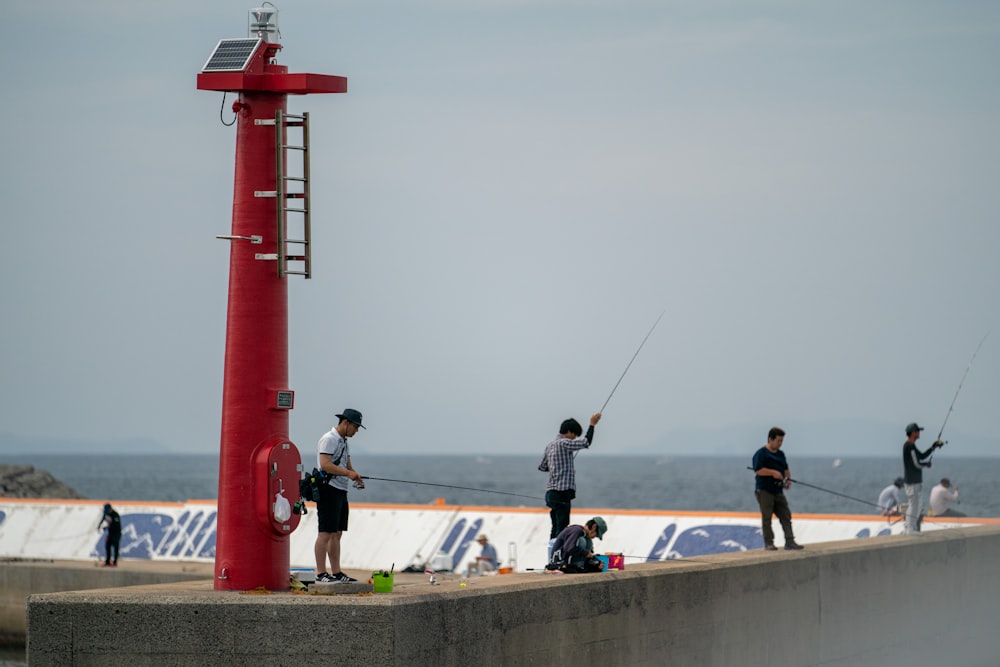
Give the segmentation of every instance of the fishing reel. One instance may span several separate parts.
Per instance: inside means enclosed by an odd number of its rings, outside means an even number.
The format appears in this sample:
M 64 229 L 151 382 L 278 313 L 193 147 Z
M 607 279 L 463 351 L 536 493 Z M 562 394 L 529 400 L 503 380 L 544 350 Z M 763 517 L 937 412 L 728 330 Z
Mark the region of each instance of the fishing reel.
M 292 510 L 293 514 L 298 515 L 304 515 L 308 514 L 305 498 L 300 497 L 294 505 L 293 504 Z

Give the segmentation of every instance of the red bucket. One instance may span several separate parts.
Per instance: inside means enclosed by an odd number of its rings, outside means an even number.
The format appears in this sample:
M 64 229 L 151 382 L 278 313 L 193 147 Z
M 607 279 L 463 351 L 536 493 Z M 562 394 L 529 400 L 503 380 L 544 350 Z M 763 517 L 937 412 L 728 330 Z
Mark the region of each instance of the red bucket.
M 624 570 L 624 556 L 619 553 L 609 553 L 605 555 L 608 557 L 608 569 Z

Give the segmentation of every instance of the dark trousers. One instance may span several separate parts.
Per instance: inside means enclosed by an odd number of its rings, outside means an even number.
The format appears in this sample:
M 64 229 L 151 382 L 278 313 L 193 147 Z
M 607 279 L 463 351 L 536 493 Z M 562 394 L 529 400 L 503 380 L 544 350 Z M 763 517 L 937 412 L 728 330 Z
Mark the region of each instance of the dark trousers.
M 762 531 L 765 545 L 774 545 L 774 535 L 772 527 L 772 516 L 777 515 L 783 531 L 786 544 L 795 541 L 792 529 L 792 517 L 787 499 L 783 493 L 776 494 L 763 490 L 756 490 L 755 494 L 761 511 L 762 521 Z
M 106 559 L 105 563 L 109 565 L 113 563 L 116 564 L 118 559 L 120 539 L 121 538 L 120 534 L 114 535 L 109 534 L 106 538 Z
M 569 525 L 571 509 L 571 502 L 575 497 L 575 490 L 570 489 L 568 490 L 551 490 L 547 491 L 545 496 L 546 506 L 550 508 L 551 528 L 550 539 L 557 537 L 560 532 Z

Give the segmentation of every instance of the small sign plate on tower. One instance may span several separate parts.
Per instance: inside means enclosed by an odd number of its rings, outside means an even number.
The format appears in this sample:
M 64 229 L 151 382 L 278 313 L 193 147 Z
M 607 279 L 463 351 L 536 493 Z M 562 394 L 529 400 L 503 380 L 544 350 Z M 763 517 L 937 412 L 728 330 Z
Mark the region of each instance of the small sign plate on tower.
M 290 390 L 278 390 L 277 392 L 276 409 L 284 409 L 291 410 L 294 406 L 294 392 Z

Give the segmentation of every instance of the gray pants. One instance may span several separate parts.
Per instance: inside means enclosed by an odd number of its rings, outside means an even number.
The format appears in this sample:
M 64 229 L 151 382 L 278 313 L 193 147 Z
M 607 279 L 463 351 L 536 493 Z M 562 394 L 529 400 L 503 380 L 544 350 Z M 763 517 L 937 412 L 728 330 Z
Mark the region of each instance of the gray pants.
M 904 525 L 905 533 L 919 532 L 919 519 L 921 508 L 921 499 L 922 483 L 915 484 L 905 484 L 905 492 L 907 497 L 908 505 L 906 512 Z

